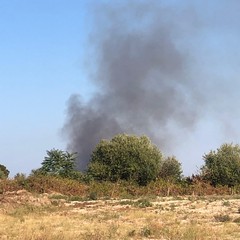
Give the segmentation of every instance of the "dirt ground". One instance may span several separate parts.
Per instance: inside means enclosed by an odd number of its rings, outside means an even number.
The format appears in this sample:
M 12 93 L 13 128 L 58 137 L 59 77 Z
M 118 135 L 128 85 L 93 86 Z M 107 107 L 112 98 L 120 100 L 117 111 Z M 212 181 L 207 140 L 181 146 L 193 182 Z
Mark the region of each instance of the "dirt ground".
M 240 196 L 197 196 L 165 197 L 130 199 L 119 199 L 71 201 L 64 196 L 56 194 L 50 194 L 34 195 L 22 190 L 22 191 L 6 193 L 0 197 L 0 239 L 94 239 L 167 239 L 171 240 L 188 239 L 240 239 Z

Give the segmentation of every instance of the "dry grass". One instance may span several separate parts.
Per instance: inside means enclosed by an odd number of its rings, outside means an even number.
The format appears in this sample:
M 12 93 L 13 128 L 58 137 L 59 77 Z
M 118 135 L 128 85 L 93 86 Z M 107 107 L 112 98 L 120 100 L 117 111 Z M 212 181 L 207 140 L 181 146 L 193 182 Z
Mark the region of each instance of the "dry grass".
M 207 197 L 203 198 L 187 197 L 175 198 L 157 198 L 151 201 L 144 199 L 144 201 L 132 200 L 105 200 L 74 202 L 66 202 L 60 206 L 45 205 L 43 206 L 36 206 L 28 204 L 21 205 L 5 205 L 0 208 L 0 239 L 49 240 L 81 239 L 86 240 L 125 239 L 148 239 L 183 240 L 228 239 L 240 239 L 239 224 L 236 219 L 240 217 L 239 210 L 240 201 L 238 198 L 224 197 Z M 217 221 L 218 216 L 228 216 L 227 221 Z M 139 202 L 147 203 L 145 208 Z

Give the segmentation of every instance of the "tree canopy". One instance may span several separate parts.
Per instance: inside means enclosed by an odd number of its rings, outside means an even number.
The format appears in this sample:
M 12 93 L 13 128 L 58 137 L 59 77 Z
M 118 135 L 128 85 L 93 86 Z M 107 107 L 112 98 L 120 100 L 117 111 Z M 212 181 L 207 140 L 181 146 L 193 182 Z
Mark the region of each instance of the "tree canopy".
M 175 156 L 171 156 L 173 157 L 168 157 L 165 159 L 163 161 L 161 165 L 159 173 L 159 177 L 163 179 L 172 181 L 176 181 L 176 182 L 181 180 L 182 176 L 182 172 L 181 163 L 177 160 Z
M 9 171 L 4 165 L 0 164 L 0 179 L 4 178 L 8 178 L 10 172 Z
M 202 174 L 204 178 L 205 179 L 211 182 L 214 186 L 219 185 L 224 185 L 233 186 L 237 184 L 240 184 L 240 149 L 239 145 L 227 144 L 223 144 L 222 146 L 215 151 L 210 151 L 207 155 L 206 153 L 203 157 L 205 164 L 202 168 Z
M 110 140 L 101 140 L 93 152 L 91 158 L 87 172 L 96 180 L 108 180 L 112 181 L 125 180 L 135 181 L 140 185 L 146 185 L 150 181 L 156 179 L 158 174 L 160 165 L 163 157 L 162 154 L 155 145 L 153 145 L 149 138 L 145 136 L 141 136 L 139 137 L 134 135 L 120 134 L 114 137 Z
M 44 174 L 48 174 L 57 175 L 63 177 L 69 177 L 72 173 L 74 170 L 76 157 L 76 153 L 69 153 L 69 152 L 56 149 L 51 149 L 53 150 L 47 151 L 47 155 L 42 163 L 42 167 L 38 170 L 39 173 Z

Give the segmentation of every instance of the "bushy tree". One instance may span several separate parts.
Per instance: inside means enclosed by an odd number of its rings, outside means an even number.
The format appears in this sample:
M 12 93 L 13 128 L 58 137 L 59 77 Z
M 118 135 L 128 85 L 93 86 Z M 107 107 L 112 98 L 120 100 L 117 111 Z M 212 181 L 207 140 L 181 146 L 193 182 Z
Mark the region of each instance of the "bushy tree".
M 7 178 L 8 178 L 10 172 L 9 171 L 5 166 L 0 164 L 0 179 Z
M 110 140 L 101 140 L 93 152 L 91 158 L 87 173 L 95 179 L 98 180 L 108 180 L 112 181 L 125 180 L 129 180 L 137 182 L 140 185 L 146 185 L 150 181 L 156 178 L 158 174 L 161 161 L 162 161 L 162 155 L 155 145 L 153 145 L 148 137 L 144 136 L 139 137 L 134 135 L 120 134 L 114 137 Z
M 57 175 L 63 177 L 70 177 L 72 173 L 73 175 L 74 170 L 76 157 L 76 153 L 69 153 L 69 152 L 56 149 L 51 149 L 53 150 L 47 151 L 47 155 L 42 163 L 42 167 L 40 169 L 36 170 L 36 173 L 45 174 Z
M 159 177 L 165 180 L 176 182 L 180 181 L 182 177 L 182 172 L 181 163 L 177 160 L 175 156 L 171 156 L 173 157 L 168 157 L 162 162 L 159 173 Z
M 239 145 L 227 144 L 223 144 L 222 146 L 215 151 L 211 151 L 203 156 L 205 163 L 201 170 L 202 172 L 203 178 L 211 182 L 213 186 L 219 185 L 223 185 L 234 186 L 238 184 L 240 184 L 240 149 Z

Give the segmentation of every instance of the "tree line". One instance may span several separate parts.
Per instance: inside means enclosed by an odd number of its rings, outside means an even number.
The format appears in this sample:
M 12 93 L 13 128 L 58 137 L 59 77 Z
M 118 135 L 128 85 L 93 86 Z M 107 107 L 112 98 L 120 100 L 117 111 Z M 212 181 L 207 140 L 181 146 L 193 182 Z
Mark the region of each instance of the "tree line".
M 125 181 L 130 181 L 142 186 L 146 185 L 153 181 L 160 179 L 170 182 L 177 183 L 191 181 L 191 177 L 185 178 L 182 173 L 181 163 L 177 160 L 175 156 L 171 156 L 165 157 L 161 151 L 151 141 L 147 136 L 141 136 L 122 134 L 114 136 L 111 140 L 101 140 L 97 145 L 92 153 L 91 158 L 86 171 L 82 172 L 78 171 L 75 166 L 77 153 L 71 153 L 57 149 L 47 150 L 47 155 L 41 164 L 40 168 L 32 171 L 31 175 L 50 175 L 82 181 L 108 181 L 112 182 Z M 206 181 L 215 187 L 219 185 L 224 186 L 232 187 L 240 184 L 240 146 L 226 143 L 216 150 L 212 150 L 208 153 L 203 155 L 203 164 L 197 177 L 202 181 Z M 0 178 L 7 178 L 9 174 L 8 170 L 5 166 L 0 164 Z

